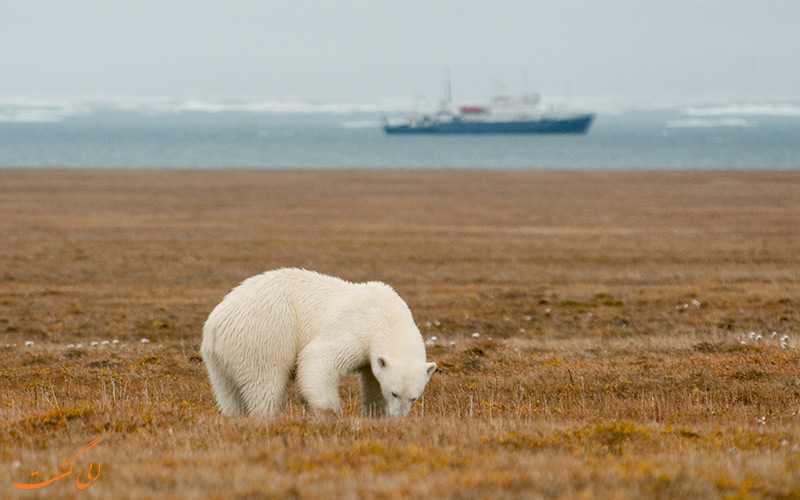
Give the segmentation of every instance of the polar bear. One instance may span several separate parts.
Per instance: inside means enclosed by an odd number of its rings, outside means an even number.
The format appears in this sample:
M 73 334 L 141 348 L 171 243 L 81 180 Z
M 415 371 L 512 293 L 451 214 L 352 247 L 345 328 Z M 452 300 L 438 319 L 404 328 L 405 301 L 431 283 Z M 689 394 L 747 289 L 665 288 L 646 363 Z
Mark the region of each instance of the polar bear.
M 422 393 L 437 363 L 427 362 L 424 343 L 407 305 L 392 288 L 382 282 L 352 283 L 337 278 L 299 269 L 279 269 L 251 277 L 232 290 L 211 313 L 204 326 L 201 350 L 220 409 L 226 415 L 247 414 L 270 416 L 282 410 L 287 402 L 290 383 L 294 380 L 300 397 L 307 408 L 313 411 L 338 411 L 340 407 L 339 384 L 348 373 L 359 372 L 364 412 L 371 415 L 405 416 Z

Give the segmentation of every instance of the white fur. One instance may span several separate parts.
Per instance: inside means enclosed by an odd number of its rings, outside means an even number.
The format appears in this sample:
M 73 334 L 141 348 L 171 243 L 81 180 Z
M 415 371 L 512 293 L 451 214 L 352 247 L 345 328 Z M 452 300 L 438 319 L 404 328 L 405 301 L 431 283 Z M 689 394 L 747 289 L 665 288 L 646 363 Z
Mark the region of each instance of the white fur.
M 365 413 L 377 415 L 405 416 L 421 393 L 436 367 L 436 363 L 427 363 L 424 345 L 409 308 L 391 287 L 379 282 L 355 284 L 314 272 L 296 269 L 279 269 L 249 278 L 230 292 L 212 312 L 204 325 L 201 349 L 220 410 L 229 415 L 248 413 L 269 416 L 283 409 L 288 398 L 289 385 L 294 377 L 300 397 L 309 409 L 339 412 L 339 384 L 348 373 L 359 371 Z

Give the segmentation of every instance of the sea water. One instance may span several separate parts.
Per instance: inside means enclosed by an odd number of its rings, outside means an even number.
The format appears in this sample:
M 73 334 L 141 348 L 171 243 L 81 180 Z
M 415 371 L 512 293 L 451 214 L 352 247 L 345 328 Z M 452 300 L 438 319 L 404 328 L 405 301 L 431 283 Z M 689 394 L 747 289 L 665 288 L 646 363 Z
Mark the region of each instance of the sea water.
M 595 122 L 586 135 L 551 135 L 416 136 L 386 135 L 381 126 L 382 114 L 396 121 L 405 115 L 400 109 L 383 109 L 379 106 L 351 106 L 321 103 L 294 105 L 246 103 L 191 103 L 172 101 L 79 104 L 26 101 L 0 101 L 0 168 L 309 168 L 370 168 L 653 169 L 800 169 L 800 102 L 673 105 L 598 109 Z

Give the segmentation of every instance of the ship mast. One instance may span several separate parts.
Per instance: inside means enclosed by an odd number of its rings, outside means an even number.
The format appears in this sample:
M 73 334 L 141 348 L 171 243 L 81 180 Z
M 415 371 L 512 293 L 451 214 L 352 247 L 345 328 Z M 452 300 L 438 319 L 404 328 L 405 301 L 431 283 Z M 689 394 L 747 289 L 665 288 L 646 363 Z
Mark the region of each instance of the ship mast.
M 452 113 L 451 108 L 452 97 L 451 92 L 450 75 L 449 70 L 445 70 L 444 87 L 444 97 L 440 103 L 440 108 L 438 114 L 442 116 L 450 115 Z
M 445 80 L 444 95 L 444 99 L 443 103 L 449 106 L 452 100 L 451 87 L 450 75 L 449 71 L 445 71 Z

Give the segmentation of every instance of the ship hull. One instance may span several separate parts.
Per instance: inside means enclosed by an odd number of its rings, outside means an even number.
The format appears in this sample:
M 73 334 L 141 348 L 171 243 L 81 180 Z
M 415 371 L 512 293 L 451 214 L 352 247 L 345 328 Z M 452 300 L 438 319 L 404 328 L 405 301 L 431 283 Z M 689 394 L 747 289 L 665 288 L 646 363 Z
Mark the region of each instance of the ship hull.
M 391 134 L 583 134 L 587 132 L 595 116 L 593 113 L 566 118 L 544 118 L 536 120 L 502 121 L 457 120 L 442 123 L 430 122 L 419 124 L 384 125 L 385 132 Z

